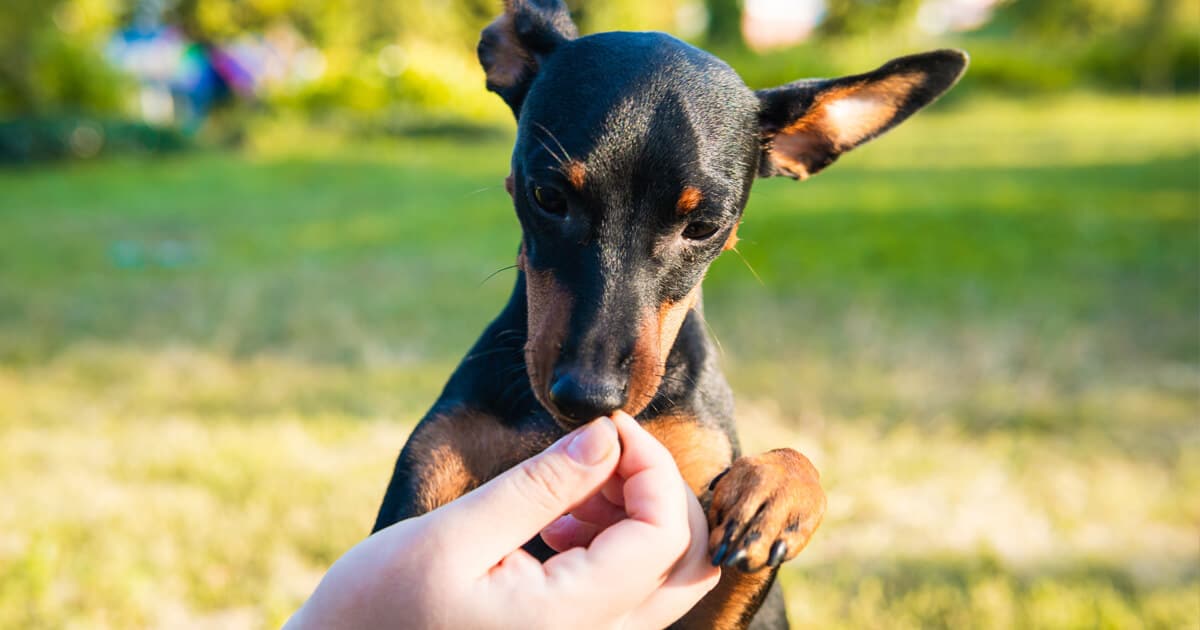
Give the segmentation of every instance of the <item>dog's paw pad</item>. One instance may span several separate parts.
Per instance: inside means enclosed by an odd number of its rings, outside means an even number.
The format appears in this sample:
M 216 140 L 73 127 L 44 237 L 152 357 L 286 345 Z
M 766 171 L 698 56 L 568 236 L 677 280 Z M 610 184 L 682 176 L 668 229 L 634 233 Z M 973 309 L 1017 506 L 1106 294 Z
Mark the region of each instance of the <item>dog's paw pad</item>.
M 791 449 L 780 449 L 756 456 L 740 458 L 726 471 L 713 480 L 711 487 L 712 495 L 707 514 L 710 527 L 709 549 L 713 565 L 753 572 L 768 567 L 776 567 L 796 556 L 805 546 L 821 522 L 825 508 L 825 497 L 819 482 L 819 474 L 806 457 Z

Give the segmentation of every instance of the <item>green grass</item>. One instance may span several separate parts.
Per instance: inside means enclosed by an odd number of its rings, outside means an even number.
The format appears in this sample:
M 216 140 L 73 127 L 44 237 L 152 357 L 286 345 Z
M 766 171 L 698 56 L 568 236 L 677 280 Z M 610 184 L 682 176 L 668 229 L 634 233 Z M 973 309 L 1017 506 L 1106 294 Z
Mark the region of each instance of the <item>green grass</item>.
M 824 627 L 1196 627 L 1200 622 L 1200 427 L 1200 99 L 1143 100 L 1080 96 L 1046 101 L 961 101 L 915 119 L 809 182 L 760 181 L 743 222 L 739 252 L 718 259 L 705 284 L 706 312 L 739 399 L 740 430 L 750 450 L 795 445 L 822 469 L 831 507 L 823 530 L 783 575 L 794 622 Z M 0 528 L 0 627 L 275 626 L 304 598 L 328 563 L 367 532 L 398 447 L 466 348 L 506 298 L 514 272 L 489 275 L 514 261 L 518 229 L 502 187 L 509 151 L 503 140 L 345 144 L 279 127 L 242 154 L 202 153 L 151 161 L 131 159 L 0 173 Z

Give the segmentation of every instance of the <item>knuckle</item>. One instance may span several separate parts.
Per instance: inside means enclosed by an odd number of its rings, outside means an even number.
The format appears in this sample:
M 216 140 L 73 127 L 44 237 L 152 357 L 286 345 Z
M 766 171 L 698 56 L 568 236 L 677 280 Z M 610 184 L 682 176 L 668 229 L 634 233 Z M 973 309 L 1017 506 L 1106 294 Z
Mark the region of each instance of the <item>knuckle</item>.
M 528 462 L 520 467 L 517 486 L 519 491 L 527 501 L 536 507 L 551 510 L 558 509 L 565 506 L 571 476 L 563 463 L 552 457 L 544 457 Z

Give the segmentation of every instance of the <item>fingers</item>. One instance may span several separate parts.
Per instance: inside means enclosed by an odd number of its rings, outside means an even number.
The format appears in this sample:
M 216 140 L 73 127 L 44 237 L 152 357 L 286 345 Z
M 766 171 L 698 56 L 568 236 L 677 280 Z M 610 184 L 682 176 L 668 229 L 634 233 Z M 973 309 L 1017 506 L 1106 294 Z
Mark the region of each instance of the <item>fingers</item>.
M 624 506 L 624 479 L 617 475 L 613 475 L 601 488 L 601 493 L 606 500 L 611 504 L 623 510 Z
M 624 503 L 624 509 L 631 519 L 658 526 L 664 529 L 686 523 L 686 493 L 681 493 L 675 486 L 682 484 L 686 487 L 670 452 L 652 435 L 647 432 L 631 417 L 621 412 L 613 416 L 624 448 L 616 469 L 617 474 L 625 480 L 621 497 Z
M 626 514 L 623 508 L 610 502 L 602 493 L 597 493 L 572 510 L 570 514 L 579 519 L 599 526 L 603 529 L 626 518 Z M 619 480 L 619 476 L 612 478 Z
M 613 504 L 601 493 L 597 493 L 572 510 L 569 514 L 558 519 L 541 531 L 541 538 L 554 550 L 561 552 L 576 546 L 586 546 L 602 530 L 626 518 L 624 510 Z M 613 476 L 610 480 L 620 481 L 619 477 Z
M 614 471 L 620 452 L 616 427 L 611 419 L 601 418 L 566 436 L 540 454 L 523 462 L 463 497 L 427 515 L 434 525 L 430 528 L 462 569 L 483 574 L 565 512 L 597 492 Z M 486 528 L 486 535 L 480 535 L 481 526 Z
M 688 522 L 691 538 L 689 546 L 683 557 L 676 563 L 665 583 L 633 612 L 628 627 L 663 628 L 675 622 L 717 585 L 721 576 L 721 569 L 712 566 L 708 559 L 707 546 L 708 532 L 707 519 L 699 502 L 689 488 L 688 493 Z
M 560 553 L 576 547 L 586 547 L 602 529 L 599 525 L 580 520 L 573 515 L 569 514 L 561 517 L 542 530 L 541 535 L 542 540 L 551 548 Z
M 688 491 L 669 452 L 627 414 L 619 413 L 612 418 L 624 446 L 616 467 L 618 476 L 625 479 L 622 496 L 626 518 L 599 533 L 586 550 L 574 550 L 552 558 L 545 565 L 548 578 L 567 584 L 612 584 L 613 592 L 605 594 L 613 606 L 637 606 L 667 579 L 671 569 L 688 548 L 692 538 L 689 525 Z

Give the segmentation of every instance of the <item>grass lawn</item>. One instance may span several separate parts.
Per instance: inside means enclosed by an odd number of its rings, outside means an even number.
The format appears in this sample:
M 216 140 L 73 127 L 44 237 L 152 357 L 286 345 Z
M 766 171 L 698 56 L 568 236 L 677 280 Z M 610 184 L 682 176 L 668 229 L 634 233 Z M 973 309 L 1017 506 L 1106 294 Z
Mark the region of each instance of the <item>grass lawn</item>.
M 718 259 L 705 283 L 706 312 L 739 399 L 740 431 L 749 450 L 795 445 L 822 469 L 831 507 L 822 531 L 782 575 L 795 625 L 821 627 L 1197 628 L 1200 618 L 1200 98 L 1145 100 L 1080 96 L 1044 101 L 966 101 L 935 108 L 808 182 L 760 181 L 747 210 L 739 252 Z M 277 627 L 308 593 L 329 563 L 368 532 L 397 450 L 464 351 L 506 298 L 512 282 L 516 249 L 517 225 L 502 186 L 509 152 L 503 140 L 332 143 L 280 131 L 240 154 L 206 153 L 0 172 L 0 627 Z

